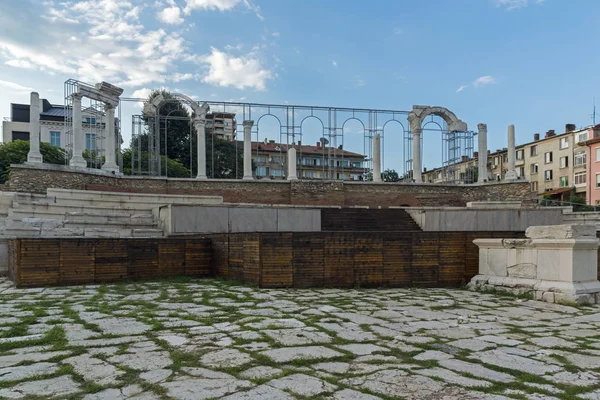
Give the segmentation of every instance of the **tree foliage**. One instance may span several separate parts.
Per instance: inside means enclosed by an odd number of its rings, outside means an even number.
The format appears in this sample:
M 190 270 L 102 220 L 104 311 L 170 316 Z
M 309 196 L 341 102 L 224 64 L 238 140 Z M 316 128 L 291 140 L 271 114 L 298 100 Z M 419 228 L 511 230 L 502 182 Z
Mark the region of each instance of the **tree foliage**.
M 168 178 L 169 177 L 186 178 L 191 178 L 189 169 L 180 162 L 169 158 L 165 156 L 161 156 L 161 164 L 164 172 L 166 168 Z M 125 149 L 123 152 L 123 173 L 126 175 L 132 175 L 131 160 L 132 153 L 131 149 Z M 149 152 L 143 151 L 141 154 L 141 167 L 142 171 L 148 171 L 150 154 Z
M 5 183 L 8 179 L 11 164 L 21 164 L 27 161 L 27 155 L 30 149 L 30 141 L 17 140 L 9 143 L 0 143 L 0 183 Z M 40 152 L 42 155 L 44 163 L 55 164 L 65 164 L 66 160 L 66 153 L 62 148 L 53 146 L 48 143 L 42 142 L 40 144 Z
M 398 173 L 393 169 L 387 169 L 381 173 L 381 177 L 384 182 L 396 182 L 400 181 L 400 178 Z

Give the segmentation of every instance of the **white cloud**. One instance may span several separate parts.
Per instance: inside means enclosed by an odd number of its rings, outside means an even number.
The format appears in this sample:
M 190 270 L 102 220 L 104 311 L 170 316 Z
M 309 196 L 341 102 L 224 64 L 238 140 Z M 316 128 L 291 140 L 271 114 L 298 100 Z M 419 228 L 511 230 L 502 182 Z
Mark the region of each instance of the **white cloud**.
M 461 92 L 467 88 L 471 86 L 477 88 L 485 86 L 496 83 L 496 81 L 494 77 L 487 75 L 486 76 L 482 76 L 476 79 L 471 83 L 467 85 L 461 85 L 456 91 L 457 93 Z
M 280 35 L 280 33 L 278 32 L 273 32 L 272 35 L 274 37 L 279 37 Z
M 252 88 L 259 90 L 265 90 L 266 86 L 266 81 L 273 78 L 273 73 L 262 66 L 260 60 L 252 53 L 245 56 L 236 57 L 213 48 L 210 55 L 203 57 L 202 62 L 209 65 L 209 72 L 202 80 L 203 82 L 224 87 L 234 87 L 239 89 Z
M 338 65 L 336 60 L 332 60 L 332 63 L 333 67 L 337 68 Z
M 11 90 L 18 93 L 25 93 L 33 91 L 33 89 L 16 83 L 2 80 L 0 80 L 0 87 L 2 87 L 6 89 Z
M 366 83 L 359 75 L 357 75 L 352 78 L 353 83 L 354 87 L 359 88 L 365 86 Z
M 131 97 L 136 98 L 141 98 L 146 99 L 152 92 L 152 90 L 148 88 L 143 88 L 137 90 L 132 93 Z
M 172 7 L 168 7 L 157 13 L 157 18 L 164 23 L 171 25 L 176 25 L 180 24 L 184 22 L 184 20 L 181 16 L 181 12 L 180 7 L 174 6 Z
M 249 0 L 186 0 L 186 5 L 183 12 L 188 15 L 195 10 L 211 10 L 223 12 L 225 11 L 229 11 L 241 5 L 255 12 L 257 17 L 262 20 L 264 19 L 260 13 L 260 8 Z
M 540 4 L 544 2 L 546 0 L 496 0 L 496 6 L 498 7 L 502 7 L 510 11 L 511 10 L 526 7 L 530 4 L 532 3 L 536 4 Z
M 33 64 L 26 60 L 13 59 L 13 60 L 6 61 L 5 64 L 13 67 L 25 69 L 33 69 L 35 68 Z
M 176 73 L 170 76 L 170 80 L 173 82 L 180 82 L 185 80 L 189 80 L 197 78 L 197 76 L 191 73 Z
M 489 76 L 483 76 L 476 79 L 472 84 L 475 87 L 479 87 L 484 86 L 495 83 L 495 78 L 492 78 L 494 77 L 487 75 Z

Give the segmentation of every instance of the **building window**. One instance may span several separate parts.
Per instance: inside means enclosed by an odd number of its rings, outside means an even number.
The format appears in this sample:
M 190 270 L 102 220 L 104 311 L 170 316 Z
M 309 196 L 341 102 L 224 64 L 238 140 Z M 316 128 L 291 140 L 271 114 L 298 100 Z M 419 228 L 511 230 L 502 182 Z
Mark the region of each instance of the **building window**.
M 61 132 L 59 131 L 50 131 L 50 143 L 51 145 L 56 147 L 60 147 L 60 137 Z
M 544 155 L 545 164 L 550 163 L 553 161 L 552 152 L 546 152 Z
M 537 174 L 538 172 L 538 164 L 536 163 L 530 165 L 530 173 L 533 174 Z
M 353 162 L 352 165 L 355 168 L 362 168 L 362 163 L 360 162 Z
M 507 163 L 508 162 L 508 158 L 507 154 L 503 156 L 503 163 Z
M 531 146 L 530 151 L 530 156 L 536 156 L 538 154 L 537 151 L 537 145 L 533 145 L 535 146 Z
M 90 133 L 86 134 L 86 150 L 92 151 L 96 151 L 96 134 L 95 134 Z
M 30 134 L 29 132 L 25 132 L 13 131 L 12 134 L 12 140 L 14 141 L 18 140 L 29 141 L 30 139 Z
M 576 186 L 578 185 L 582 185 L 586 184 L 586 172 L 579 172 L 581 173 L 576 173 L 574 176 L 574 182 Z
M 523 167 L 518 167 L 516 171 L 517 172 L 517 176 L 520 177 L 524 177 L 525 175 L 525 168 Z
M 499 163 L 499 157 L 495 156 L 497 157 L 494 157 L 494 166 L 497 166 Z
M 523 160 L 524 158 L 524 150 L 517 150 L 516 153 L 516 160 Z
M 583 131 L 578 134 L 577 139 L 578 142 L 585 142 L 587 140 L 588 136 L 587 131 Z
M 255 158 L 255 162 L 259 163 L 263 163 L 266 162 L 266 156 L 256 156 Z
M 279 177 L 283 176 L 283 170 L 279 169 L 272 169 L 270 170 L 271 176 L 277 177 Z
M 560 187 L 567 187 L 568 185 L 568 176 L 564 176 L 560 177 Z
M 265 166 L 257 166 L 256 171 L 256 176 L 267 176 L 267 170 Z
M 544 170 L 544 175 L 545 181 L 551 181 L 553 178 L 552 170 L 546 170 L 545 172 Z
M 537 192 L 538 190 L 538 182 L 536 181 L 532 182 L 531 183 L 531 191 L 533 192 Z
M 596 174 L 596 187 L 599 188 L 600 188 L 600 174 Z
M 575 152 L 574 159 L 574 166 L 584 166 L 586 163 L 586 152 L 584 151 L 576 153 Z
M 85 120 L 86 123 L 89 124 L 96 124 L 96 118 L 94 118 L 86 117 Z
M 560 168 L 564 168 L 568 167 L 568 157 L 566 156 L 564 157 L 560 157 Z
M 600 147 L 597 147 L 596 150 L 596 162 L 600 161 Z
M 569 137 L 564 137 L 560 139 L 560 149 L 565 149 L 569 147 L 568 138 Z

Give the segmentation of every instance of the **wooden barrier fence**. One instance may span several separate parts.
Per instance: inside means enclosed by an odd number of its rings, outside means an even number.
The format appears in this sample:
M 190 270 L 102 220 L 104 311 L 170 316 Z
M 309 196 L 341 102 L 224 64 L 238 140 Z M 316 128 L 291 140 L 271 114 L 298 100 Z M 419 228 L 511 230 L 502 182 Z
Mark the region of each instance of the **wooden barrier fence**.
M 211 236 L 213 251 L 213 269 L 217 276 L 238 280 L 268 288 L 297 287 L 339 287 L 458 286 L 469 281 L 478 271 L 479 251 L 473 240 L 477 238 L 524 238 L 523 232 L 417 232 L 338 232 L 224 234 Z
M 26 287 L 97 283 L 149 278 L 185 276 L 198 277 L 211 277 L 211 240 L 206 238 L 182 239 L 99 239 L 71 238 L 27 239 L 23 238 L 8 240 L 9 260 L 8 276 L 19 287 Z

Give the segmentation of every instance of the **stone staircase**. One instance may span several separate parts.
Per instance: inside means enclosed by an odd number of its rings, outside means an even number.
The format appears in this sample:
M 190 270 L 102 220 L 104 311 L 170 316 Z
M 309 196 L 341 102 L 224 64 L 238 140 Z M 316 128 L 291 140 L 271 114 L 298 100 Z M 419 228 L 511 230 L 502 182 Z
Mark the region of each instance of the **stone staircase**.
M 162 237 L 164 232 L 159 227 L 153 210 L 160 206 L 174 202 L 188 204 L 222 204 L 222 198 L 211 196 L 196 196 L 140 194 L 57 189 L 48 189 L 46 194 L 16 193 L 1 193 L 0 198 L 0 237 L 49 237 L 64 236 L 87 237 Z

